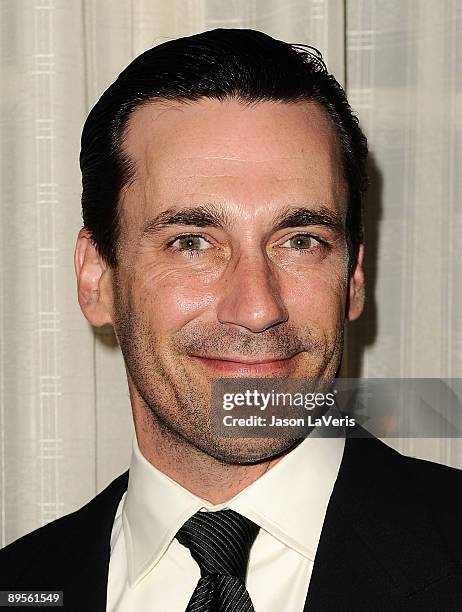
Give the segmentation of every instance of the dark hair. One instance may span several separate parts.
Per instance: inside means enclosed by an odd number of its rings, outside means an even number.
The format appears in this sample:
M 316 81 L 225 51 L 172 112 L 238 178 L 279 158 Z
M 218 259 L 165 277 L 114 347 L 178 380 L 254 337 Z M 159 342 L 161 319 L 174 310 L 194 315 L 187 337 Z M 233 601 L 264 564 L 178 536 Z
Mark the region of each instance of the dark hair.
M 293 102 L 314 101 L 327 111 L 338 135 L 343 155 L 344 173 L 349 191 L 346 231 L 350 267 L 356 258 L 357 245 L 362 241 L 362 198 L 367 186 L 366 164 L 367 142 L 349 105 L 344 91 L 332 75 L 328 73 L 320 53 L 312 47 L 285 43 L 258 31 L 245 29 L 217 29 L 203 33 L 166 42 L 143 53 L 132 62 L 103 94 L 88 116 L 82 132 L 80 163 L 82 174 L 82 206 L 84 225 L 91 233 L 93 243 L 106 262 L 114 268 L 117 264 L 117 250 L 119 238 L 119 198 L 121 191 L 133 175 L 133 166 L 121 150 L 126 123 L 134 109 L 154 99 L 182 101 L 195 101 L 204 98 L 224 99 L 235 98 L 247 103 L 263 101 Z

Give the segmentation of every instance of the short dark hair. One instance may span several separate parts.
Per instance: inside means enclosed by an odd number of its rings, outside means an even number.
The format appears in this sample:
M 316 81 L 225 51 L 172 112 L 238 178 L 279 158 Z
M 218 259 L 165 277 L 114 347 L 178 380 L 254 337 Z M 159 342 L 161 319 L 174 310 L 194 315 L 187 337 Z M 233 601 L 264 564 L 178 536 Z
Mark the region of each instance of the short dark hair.
M 362 208 L 363 195 L 367 187 L 366 161 L 367 157 L 367 142 L 349 105 L 344 91 L 334 77 L 329 74 L 319 51 L 306 45 L 289 44 L 275 39 L 261 32 L 247 29 L 216 29 L 210 31 L 166 42 L 150 49 L 136 58 L 104 93 L 91 111 L 84 125 L 81 142 L 80 166 L 82 173 L 82 208 L 84 225 L 90 232 L 95 247 L 109 266 L 116 267 L 120 228 L 120 212 L 118 204 L 121 191 L 133 175 L 133 165 L 122 150 L 124 131 L 131 113 L 138 107 L 154 100 L 191 101 L 207 98 L 222 100 L 233 98 L 248 103 L 271 101 L 290 103 L 308 101 L 316 102 L 327 111 L 338 136 L 343 156 L 344 172 L 349 194 L 346 224 L 346 235 L 350 267 L 356 259 L 357 248 L 363 237 Z

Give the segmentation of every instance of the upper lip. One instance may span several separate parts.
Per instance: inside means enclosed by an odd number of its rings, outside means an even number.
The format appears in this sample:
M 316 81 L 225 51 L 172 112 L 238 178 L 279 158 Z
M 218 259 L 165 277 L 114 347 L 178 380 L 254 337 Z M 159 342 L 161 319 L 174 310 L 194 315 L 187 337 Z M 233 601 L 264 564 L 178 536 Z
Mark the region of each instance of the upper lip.
M 192 355 L 195 357 L 199 357 L 205 359 L 221 361 L 233 362 L 246 365 L 256 365 L 275 362 L 287 360 L 292 357 L 264 357 L 251 359 L 247 359 L 242 357 L 236 356 L 221 356 L 199 355 Z

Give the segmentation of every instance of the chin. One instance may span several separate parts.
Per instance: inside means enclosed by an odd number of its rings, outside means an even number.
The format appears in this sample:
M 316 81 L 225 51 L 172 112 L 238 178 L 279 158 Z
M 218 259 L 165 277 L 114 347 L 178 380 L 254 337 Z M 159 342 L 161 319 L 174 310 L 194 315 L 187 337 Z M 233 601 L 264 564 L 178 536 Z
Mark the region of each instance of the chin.
M 198 445 L 196 440 L 196 444 L 201 451 L 214 458 L 225 463 L 232 464 L 246 465 L 255 464 L 266 460 L 275 458 L 286 453 L 299 443 L 300 439 L 296 439 L 287 437 L 255 438 L 226 438 L 218 437 L 208 443 Z

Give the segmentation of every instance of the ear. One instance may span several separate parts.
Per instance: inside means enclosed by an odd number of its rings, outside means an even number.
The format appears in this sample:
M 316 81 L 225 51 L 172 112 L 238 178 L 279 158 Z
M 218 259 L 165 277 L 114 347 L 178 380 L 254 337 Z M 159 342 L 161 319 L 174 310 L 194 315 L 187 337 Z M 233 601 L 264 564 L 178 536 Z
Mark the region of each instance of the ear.
M 91 239 L 91 233 L 84 227 L 79 233 L 77 240 L 74 258 L 75 269 L 77 278 L 78 300 L 82 311 L 87 320 L 96 328 L 108 324 L 112 325 L 113 319 L 112 313 L 113 301 L 111 271 L 96 249 Z
M 364 245 L 362 242 L 359 246 L 356 261 L 349 280 L 349 297 L 347 305 L 347 312 L 346 314 L 349 321 L 356 320 L 361 314 L 364 308 L 365 294 L 363 263 L 364 251 Z

